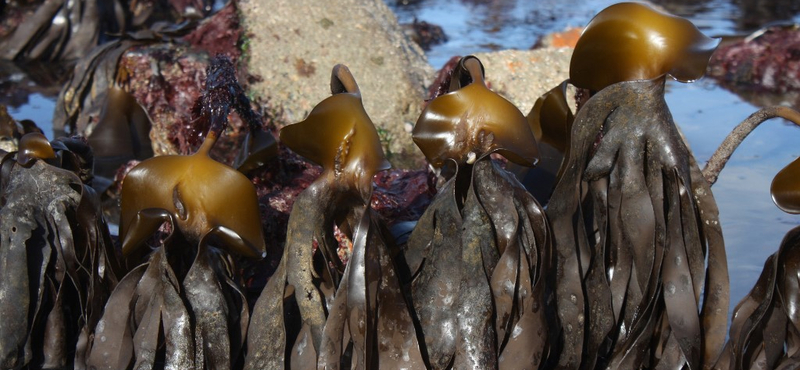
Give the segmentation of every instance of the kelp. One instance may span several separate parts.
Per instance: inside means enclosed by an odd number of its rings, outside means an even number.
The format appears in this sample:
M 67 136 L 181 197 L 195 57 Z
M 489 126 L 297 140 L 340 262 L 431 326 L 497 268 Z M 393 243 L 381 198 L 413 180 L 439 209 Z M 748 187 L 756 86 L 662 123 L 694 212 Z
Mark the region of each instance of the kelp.
M 761 274 L 752 290 L 739 302 L 734 310 L 730 332 L 730 338 L 721 355 L 712 368 L 717 369 L 796 369 L 800 364 L 800 318 L 797 311 L 800 287 L 798 280 L 800 269 L 800 228 L 794 228 L 788 232 L 781 243 L 779 251 L 768 257 Z
M 131 1 L 109 0 L 48 0 L 39 2 L 29 16 L 25 17 L 17 24 L 4 38 L 0 39 L 0 59 L 15 61 L 75 61 L 91 53 L 92 49 L 128 32 L 140 32 L 160 22 L 176 23 L 203 18 L 211 14 L 212 0 L 149 0 Z
M 680 135 L 663 97 L 667 74 L 684 81 L 700 77 L 716 41 L 704 37 L 690 22 L 655 11 L 643 4 L 625 3 L 608 7 L 590 22 L 577 44 L 570 68 L 570 83 L 589 90 L 594 94 L 582 105 L 574 117 L 567 156 L 546 212 L 552 225 L 557 253 L 556 300 L 565 338 L 559 360 L 560 368 L 671 368 L 708 366 L 716 359 L 724 342 L 729 293 L 727 264 L 716 205 L 707 183 Z
M 236 260 L 228 251 L 252 258 L 262 258 L 266 253 L 255 188 L 243 174 L 210 158 L 208 154 L 226 125 L 233 90 L 231 85 L 223 85 L 227 95 L 218 91 L 217 79 L 207 81 L 201 113 L 210 125 L 205 141 L 195 154 L 154 157 L 142 162 L 128 173 L 123 182 L 121 204 L 121 227 L 122 251 L 129 261 L 136 262 L 142 253 L 149 258 L 147 262 L 135 268 L 124 277 L 109 299 L 102 318 L 95 327 L 87 364 L 98 369 L 149 368 L 229 368 L 241 365 L 243 345 L 249 323 L 249 307 L 241 288 L 242 284 Z M 209 67 L 208 76 L 226 76 L 221 79 L 230 84 L 236 84 L 231 62 L 222 56 Z M 166 222 L 166 229 L 153 251 L 147 249 L 147 243 Z
M 60 92 L 56 104 L 53 120 L 53 128 L 56 133 L 82 134 L 88 137 L 94 128 L 105 106 L 109 105 L 109 97 L 114 87 L 124 87 L 124 83 L 128 78 L 126 71 L 119 68 L 119 61 L 124 53 L 134 47 L 161 42 L 166 42 L 189 31 L 192 24 L 183 23 L 174 25 L 159 23 L 150 28 L 130 33 L 123 34 L 120 38 L 95 47 L 86 55 L 78 60 L 69 79 Z M 138 138 L 141 142 L 148 138 Z
M 83 142 L 68 139 L 50 144 L 41 133 L 28 133 L 20 139 L 19 151 L 5 154 L 0 165 L 0 205 L 0 272 L 0 303 L 3 319 L 0 323 L 0 368 L 84 368 L 89 331 L 99 320 L 102 306 L 122 273 L 106 224 L 101 217 L 98 197 L 86 183 L 88 179 L 84 175 L 91 167 L 90 149 Z
M 424 341 L 423 346 L 429 367 L 434 369 L 457 368 L 508 369 L 549 367 L 547 360 L 555 345 L 555 316 L 548 302 L 552 300 L 552 283 L 547 275 L 553 268 L 550 233 L 543 209 L 515 178 L 489 157 L 493 153 L 499 153 L 518 164 L 530 166 L 536 163 L 538 154 L 534 137 L 522 113 L 509 102 L 485 87 L 483 65 L 476 57 L 462 58 L 451 77 L 448 92 L 431 101 L 421 115 L 413 132 L 414 140 L 434 167 L 450 166 L 444 173 L 450 175 L 412 232 L 405 254 L 413 279 L 410 284 L 411 297 Z
M 556 180 L 561 175 L 563 159 L 566 155 L 570 142 L 569 137 L 574 117 L 566 98 L 569 81 L 564 81 L 537 99 L 526 118 L 532 130 L 539 149 L 539 162 L 536 167 L 532 168 L 510 163 L 506 166 L 507 170 L 513 173 L 523 184 L 526 188 L 542 205 L 546 205 L 554 188 Z
M 387 230 L 370 206 L 373 174 L 390 166 L 383 153 L 377 132 L 363 106 L 358 85 L 346 66 L 338 65 L 333 68 L 331 82 L 332 95 L 318 104 L 304 121 L 284 127 L 280 133 L 281 142 L 297 153 L 322 166 L 321 175 L 296 198 L 289 220 L 286 243 L 280 265 L 268 282 L 255 306 L 249 330 L 246 369 L 303 369 L 316 368 L 325 369 L 350 368 L 361 369 L 386 368 L 423 368 L 424 364 L 411 312 L 400 285 L 397 255 Z M 352 242 L 352 253 L 345 267 L 339 258 L 333 233 L 335 224 Z
M 754 287 L 737 305 L 733 313 L 729 338 L 721 355 L 712 368 L 717 369 L 795 369 L 800 367 L 800 314 L 798 310 L 800 300 L 800 227 L 796 227 L 786 234 L 777 252 L 767 258 L 761 274 Z M 771 192 L 777 206 L 788 213 L 796 213 L 800 206 L 800 199 L 795 195 L 800 182 L 797 173 L 798 160 L 795 160 L 777 174 L 773 181 Z
M 117 32 L 125 27 L 126 20 L 120 0 L 52 0 L 43 2 L 30 17 L 26 18 L 10 34 L 0 41 L 0 58 L 7 60 L 25 61 L 38 60 L 52 61 L 61 60 L 73 60 L 82 57 L 104 37 L 106 33 Z

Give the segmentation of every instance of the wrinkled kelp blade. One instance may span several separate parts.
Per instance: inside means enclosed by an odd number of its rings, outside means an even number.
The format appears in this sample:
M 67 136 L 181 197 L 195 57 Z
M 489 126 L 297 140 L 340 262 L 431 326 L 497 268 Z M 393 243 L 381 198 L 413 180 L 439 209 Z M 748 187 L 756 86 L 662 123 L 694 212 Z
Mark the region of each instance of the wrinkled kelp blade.
M 422 255 L 421 262 L 422 267 L 412 284 L 412 295 L 414 307 L 420 322 L 431 367 L 435 369 L 445 369 L 453 358 L 458 333 L 456 312 L 461 276 L 461 252 L 459 247 L 461 242 L 460 232 L 462 224 L 454 196 L 438 196 L 425 212 L 433 214 L 432 224 L 418 224 L 408 241 L 408 249 L 412 255 Z M 443 186 L 439 193 L 450 195 L 455 193 L 456 175 Z M 432 240 L 424 240 L 428 235 L 433 235 Z
M 189 304 L 193 313 L 196 354 L 196 364 L 202 363 L 212 369 L 228 369 L 231 365 L 230 341 L 228 327 L 228 306 L 222 291 L 221 284 L 215 272 L 210 265 L 210 258 L 205 238 L 200 244 L 196 258 L 182 284 Z
M 132 329 L 129 318 L 132 301 L 134 300 L 137 284 L 147 269 L 147 265 L 141 265 L 130 272 L 119 283 L 107 302 L 105 313 L 99 321 L 94 333 L 94 340 L 88 356 L 87 365 L 99 369 L 122 369 L 127 368 L 131 361 L 133 354 Z
M 286 332 L 284 324 L 284 299 L 287 275 L 286 270 L 288 248 L 284 253 L 279 266 L 266 285 L 255 305 L 250 322 L 247 339 L 248 353 L 246 357 L 245 369 L 249 370 L 264 369 L 285 369 L 286 341 Z

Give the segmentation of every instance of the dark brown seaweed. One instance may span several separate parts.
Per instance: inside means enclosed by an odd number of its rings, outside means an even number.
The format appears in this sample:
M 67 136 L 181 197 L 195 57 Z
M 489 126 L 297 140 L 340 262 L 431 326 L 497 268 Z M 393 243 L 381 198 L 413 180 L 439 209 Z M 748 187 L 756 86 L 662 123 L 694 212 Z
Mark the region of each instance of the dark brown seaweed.
M 293 150 L 323 167 L 322 173 L 295 201 L 290 217 L 284 254 L 279 267 L 267 284 L 255 306 L 249 331 L 246 369 L 301 369 L 350 367 L 357 369 L 388 368 L 423 368 L 424 364 L 411 311 L 401 288 L 396 259 L 387 230 L 370 206 L 373 174 L 389 167 L 381 148 L 377 132 L 362 105 L 360 92 L 354 78 L 344 65 L 333 67 L 331 83 L 332 96 L 319 103 L 304 121 L 288 126 L 281 130 L 281 141 Z M 333 232 L 334 224 L 353 242 L 352 253 L 345 267 L 339 258 Z
M 549 227 L 541 207 L 513 176 L 490 159 L 490 153 L 497 152 L 528 166 L 536 162 L 536 144 L 529 126 L 517 108 L 483 86 L 483 67 L 474 56 L 460 60 L 448 93 L 433 100 L 422 114 L 414 131 L 414 138 L 433 165 L 439 167 L 449 162 L 455 169 L 413 231 L 405 255 L 412 275 L 411 296 L 424 340 L 424 349 L 430 367 L 436 369 L 457 368 L 508 369 L 544 367 L 554 344 L 555 318 L 547 303 L 552 292 L 545 274 L 552 268 Z M 440 140 L 456 132 L 468 132 L 474 135 L 471 139 Z
M 716 210 L 709 188 L 677 131 L 664 99 L 664 76 L 653 80 L 627 81 L 610 85 L 589 99 L 576 115 L 572 133 L 572 144 L 564 171 L 551 198 L 547 212 L 553 227 L 558 254 L 557 299 L 559 315 L 564 325 L 564 348 L 559 361 L 563 367 L 636 366 L 642 364 L 698 367 L 714 360 L 722 346 L 728 301 L 727 265 Z
M 4 368 L 19 368 L 27 365 L 32 368 L 58 368 L 83 365 L 89 330 L 99 319 L 102 306 L 117 282 L 116 274 L 122 274 L 106 225 L 100 216 L 98 198 L 76 173 L 50 165 L 44 159 L 66 158 L 72 154 L 57 153 L 40 133 L 29 133 L 20 140 L 20 152 L 6 154 L 2 159 L 2 207 L 0 211 L 0 278 L 0 303 L 4 318 L 0 323 L 0 365 Z

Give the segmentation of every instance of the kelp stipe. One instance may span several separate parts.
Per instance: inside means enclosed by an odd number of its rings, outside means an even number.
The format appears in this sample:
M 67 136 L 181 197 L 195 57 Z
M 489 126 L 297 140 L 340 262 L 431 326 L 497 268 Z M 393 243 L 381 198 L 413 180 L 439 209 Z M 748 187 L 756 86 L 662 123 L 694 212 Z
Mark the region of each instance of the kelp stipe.
M 146 160 L 130 171 L 123 182 L 121 205 L 121 225 L 122 253 L 134 264 L 141 255 L 148 257 L 147 262 L 135 268 L 122 279 L 106 304 L 104 313 L 93 334 L 94 340 L 87 356 L 89 366 L 99 369 L 148 368 L 163 364 L 164 368 L 229 368 L 241 364 L 243 344 L 249 322 L 249 307 L 240 287 L 241 281 L 235 259 L 228 251 L 252 258 L 263 258 L 266 252 L 255 189 L 248 179 L 236 170 L 213 160 L 207 155 L 226 126 L 230 95 L 205 100 L 218 93 L 216 79 L 207 81 L 203 103 L 214 105 L 198 112 L 211 124 L 206 139 L 194 155 L 161 156 Z M 211 77 L 228 76 L 227 82 L 236 83 L 232 64 L 223 56 L 213 60 L 207 75 Z M 166 235 L 152 251 L 146 242 L 155 236 L 165 222 Z
M 558 257 L 557 280 L 557 306 L 563 328 L 564 346 L 559 359 L 560 368 L 608 368 L 707 366 L 718 356 L 724 341 L 729 294 L 726 258 L 716 206 L 710 188 L 677 130 L 663 96 L 667 74 L 686 82 L 700 77 L 717 42 L 704 36 L 688 21 L 656 11 L 643 4 L 621 3 L 603 10 L 590 22 L 577 44 L 570 68 L 570 83 L 594 93 L 575 114 L 570 137 L 571 143 L 547 211 L 553 229 Z
M 425 343 L 424 347 L 431 368 L 499 368 L 503 369 L 544 367 L 553 343 L 555 316 L 548 307 L 549 285 L 545 274 L 552 269 L 550 232 L 542 208 L 514 177 L 489 158 L 492 153 L 499 153 L 518 164 L 531 166 L 538 160 L 538 151 L 531 129 L 521 112 L 509 102 L 487 88 L 484 83 L 483 66 L 477 58 L 470 56 L 462 59 L 452 75 L 449 92 L 434 99 L 421 114 L 413 133 L 414 140 L 434 167 L 450 166 L 453 172 L 418 223 L 409 240 L 405 254 L 412 274 L 411 295 Z
M 249 331 L 246 369 L 291 369 L 337 368 L 341 365 L 359 369 L 386 368 L 424 368 L 411 313 L 402 293 L 388 234 L 370 207 L 373 174 L 390 167 L 382 151 L 377 133 L 363 106 L 357 84 L 347 67 L 338 64 L 332 70 L 331 89 L 332 95 L 318 104 L 304 121 L 282 128 L 280 135 L 281 141 L 294 151 L 323 167 L 319 177 L 297 197 L 290 216 L 284 253 L 279 267 L 267 284 L 255 306 Z M 354 242 L 352 254 L 345 268 L 337 253 L 337 243 L 332 235 L 335 224 Z
M 49 142 L 40 133 L 28 133 L 19 141 L 19 152 L 5 153 L 0 164 L 0 261 L 0 309 L 4 313 L 0 325 L 0 368 L 59 368 L 84 366 L 89 332 L 99 320 L 103 304 L 116 284 L 118 275 L 122 273 L 107 227 L 100 214 L 98 198 L 81 174 L 91 170 L 91 154 L 85 143 L 79 141 Z M 87 158 L 77 158 L 86 153 Z

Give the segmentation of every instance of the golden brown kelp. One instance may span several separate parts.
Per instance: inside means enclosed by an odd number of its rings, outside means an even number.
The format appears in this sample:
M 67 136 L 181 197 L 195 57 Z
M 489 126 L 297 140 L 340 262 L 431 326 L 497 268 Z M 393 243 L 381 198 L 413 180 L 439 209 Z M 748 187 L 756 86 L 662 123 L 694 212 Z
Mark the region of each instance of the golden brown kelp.
M 724 341 L 729 294 L 725 252 L 713 196 L 675 125 L 663 96 L 667 74 L 685 82 L 701 77 L 716 42 L 702 35 L 690 22 L 635 3 L 621 3 L 605 9 L 591 21 L 578 42 L 571 64 L 569 81 L 578 87 L 590 90 L 593 94 L 576 113 L 563 169 L 547 209 L 555 237 L 557 254 L 557 305 L 565 339 L 558 366 L 562 368 L 698 368 L 709 365 L 717 356 Z
M 534 134 L 540 153 L 540 160 L 535 169 L 510 163 L 506 166 L 507 170 L 515 174 L 531 193 L 541 204 L 546 205 L 555 185 L 556 179 L 560 176 L 562 163 L 569 146 L 569 137 L 574 117 L 566 98 L 568 81 L 565 81 L 539 97 L 526 118 Z
M 434 167 L 443 168 L 450 175 L 417 225 L 408 242 L 406 256 L 412 276 L 411 294 L 424 341 L 424 352 L 432 369 L 454 368 L 513 369 L 545 367 L 553 344 L 555 315 L 548 309 L 547 299 L 551 293 L 545 274 L 552 269 L 550 232 L 542 208 L 514 177 L 489 158 L 492 153 L 499 153 L 517 164 L 531 166 L 537 162 L 537 146 L 530 128 L 521 112 L 509 102 L 486 87 L 482 63 L 470 55 L 461 60 L 450 78 L 449 92 L 431 101 L 420 117 L 413 133 L 414 140 Z
M 249 320 L 248 304 L 240 289 L 241 283 L 235 258 L 227 252 L 232 251 L 247 257 L 262 258 L 265 249 L 255 190 L 249 180 L 239 172 L 210 158 L 207 154 L 225 128 L 231 97 L 213 89 L 218 86 L 210 80 L 205 91 L 204 108 L 200 112 L 209 122 L 209 130 L 205 141 L 196 154 L 185 156 L 161 156 L 146 160 L 129 172 L 123 182 L 121 201 L 121 228 L 122 250 L 128 259 L 136 262 L 137 256 L 163 224 L 167 223 L 167 234 L 150 254 L 147 263 L 137 267 L 122 280 L 109 299 L 103 317 L 95 328 L 88 364 L 99 369 L 145 368 L 231 368 L 240 364 L 243 344 Z M 222 57 L 211 64 L 208 75 L 233 76 L 232 65 Z M 224 79 L 230 84 L 236 80 Z
M 290 217 L 283 257 L 277 270 L 268 282 L 255 306 L 248 339 L 247 369 L 298 369 L 351 367 L 360 369 L 387 368 L 424 368 L 411 313 L 402 291 L 388 234 L 370 205 L 374 173 L 390 168 L 381 148 L 378 135 L 362 104 L 360 91 L 350 71 L 343 64 L 333 67 L 331 83 L 332 96 L 319 103 L 304 121 L 284 127 L 281 131 L 281 141 L 297 153 L 322 166 L 323 170 L 319 177 L 296 198 Z M 337 243 L 334 238 L 334 224 L 353 242 L 352 254 L 345 268 L 337 253 Z
M 0 368 L 48 368 L 83 367 L 89 331 L 99 320 L 102 306 L 117 282 L 116 274 L 121 273 L 107 227 L 100 216 L 99 200 L 79 175 L 81 162 L 91 167 L 90 158 L 78 158 L 79 152 L 88 153 L 85 143 L 68 141 L 51 144 L 40 133 L 30 133 L 21 138 L 18 152 L 12 152 L 3 156 L 0 174 L 2 193 L 0 213 L 0 280 L 0 303 L 3 319 L 0 323 Z M 47 163 L 48 160 L 70 170 L 62 169 Z M 70 147 L 76 149 L 77 153 L 69 152 Z

